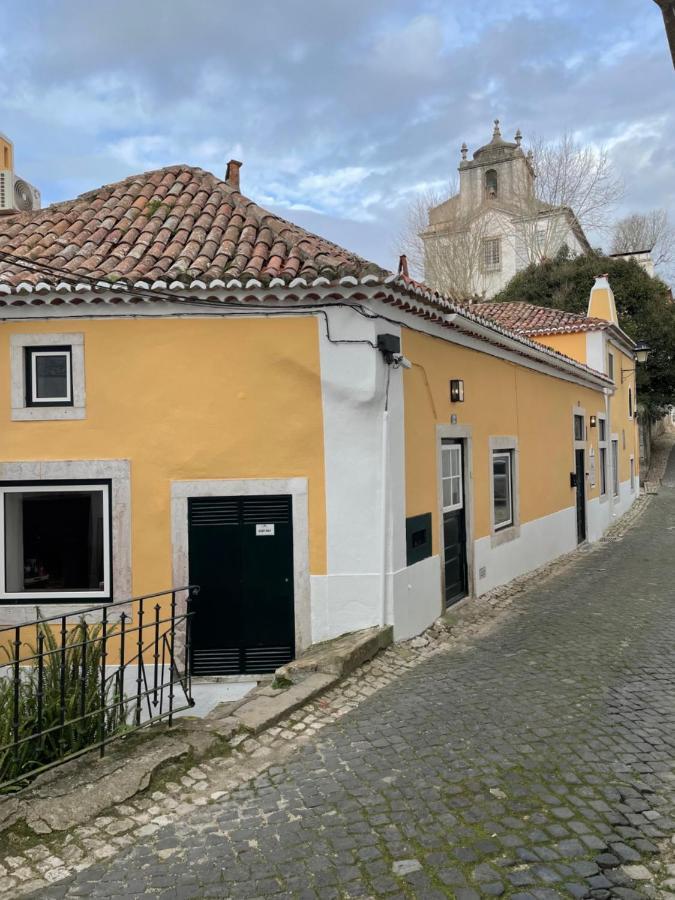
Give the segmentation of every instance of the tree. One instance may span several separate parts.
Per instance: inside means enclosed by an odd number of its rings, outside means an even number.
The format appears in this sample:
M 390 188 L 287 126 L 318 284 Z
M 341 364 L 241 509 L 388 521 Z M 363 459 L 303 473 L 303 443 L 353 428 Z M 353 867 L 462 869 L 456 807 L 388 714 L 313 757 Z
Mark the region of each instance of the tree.
M 671 265 L 675 257 L 675 230 L 669 221 L 668 214 L 665 209 L 658 209 L 645 213 L 634 213 L 618 221 L 614 227 L 611 249 L 611 253 L 625 253 L 645 250 L 650 251 L 654 264 L 665 269 Z
M 586 314 L 590 292 L 597 274 L 607 273 L 614 295 L 621 328 L 633 339 L 646 341 L 652 349 L 647 363 L 637 367 L 637 385 L 639 397 L 652 414 L 656 415 L 675 400 L 675 308 L 669 288 L 659 279 L 650 277 L 635 261 L 612 258 L 595 251 L 589 255 L 571 258 L 562 252 L 556 259 L 530 266 L 518 273 L 493 301 L 519 301 Z
M 661 10 L 663 15 L 666 32 L 669 42 L 674 68 L 675 66 L 675 0 L 653 0 Z
M 534 140 L 532 151 L 536 175 L 536 198 L 543 203 L 572 210 L 583 229 L 603 229 L 609 226 L 613 210 L 623 195 L 624 187 L 622 180 L 615 173 L 607 152 L 603 147 L 596 148 L 580 145 L 570 133 L 565 132 L 556 142 L 545 142 L 541 137 Z

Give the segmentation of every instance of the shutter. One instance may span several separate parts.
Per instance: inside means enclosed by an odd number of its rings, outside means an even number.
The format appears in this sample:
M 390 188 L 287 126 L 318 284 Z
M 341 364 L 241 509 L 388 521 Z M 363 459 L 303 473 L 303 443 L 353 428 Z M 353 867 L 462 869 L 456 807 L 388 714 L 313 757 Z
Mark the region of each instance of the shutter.
M 239 524 L 239 503 L 238 498 L 196 498 L 189 500 L 189 524 L 195 526 L 234 525 Z
M 256 496 L 243 498 L 243 524 L 252 524 L 267 523 L 272 524 L 291 524 L 291 498 L 287 496 Z

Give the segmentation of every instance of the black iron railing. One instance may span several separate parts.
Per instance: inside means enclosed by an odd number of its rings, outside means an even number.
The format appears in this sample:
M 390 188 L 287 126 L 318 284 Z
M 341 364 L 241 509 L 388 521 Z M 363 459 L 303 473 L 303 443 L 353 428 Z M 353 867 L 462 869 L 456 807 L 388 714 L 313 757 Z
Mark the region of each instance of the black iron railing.
M 0 791 L 17 790 L 36 775 L 96 748 L 103 757 L 110 741 L 164 719 L 171 725 L 175 714 L 194 706 L 191 692 L 190 657 L 192 602 L 199 590 L 195 585 L 40 618 L 23 624 L 0 629 Z

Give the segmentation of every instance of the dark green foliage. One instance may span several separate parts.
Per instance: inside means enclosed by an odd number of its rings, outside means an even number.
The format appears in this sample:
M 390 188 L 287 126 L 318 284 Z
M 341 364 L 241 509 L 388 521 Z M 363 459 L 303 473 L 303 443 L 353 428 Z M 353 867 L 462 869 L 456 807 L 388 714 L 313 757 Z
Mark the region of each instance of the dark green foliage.
M 652 349 L 648 363 L 637 368 L 637 384 L 639 400 L 654 416 L 675 400 L 675 307 L 668 288 L 660 279 L 649 277 L 636 262 L 608 257 L 597 251 L 589 255 L 572 258 L 565 252 L 560 253 L 556 259 L 530 266 L 517 274 L 493 300 L 498 301 L 522 301 L 541 306 L 563 309 L 584 314 L 587 312 L 589 296 L 596 275 L 607 274 L 613 291 L 621 327 L 633 340 L 646 340 Z
M 19 745 L 13 747 L 14 687 L 11 668 L 12 656 L 7 651 L 0 663 L 6 667 L 0 677 L 0 749 L 0 773 L 0 784 L 30 773 L 34 770 L 87 747 L 120 730 L 125 724 L 124 704 L 115 678 L 105 682 L 104 705 L 114 707 L 110 710 L 102 710 L 101 698 L 102 630 L 100 625 L 93 626 L 80 622 L 68 632 L 64 651 L 51 628 L 41 624 L 37 632 L 43 638 L 44 664 L 42 694 L 41 737 L 30 738 L 38 731 L 39 715 L 39 680 L 37 667 L 22 666 L 19 691 Z M 61 728 L 61 666 L 62 660 L 64 681 L 64 724 Z M 36 655 L 36 647 L 24 644 L 24 654 Z M 108 639 L 114 632 L 114 628 L 108 627 Z M 83 639 L 88 639 L 83 658 Z

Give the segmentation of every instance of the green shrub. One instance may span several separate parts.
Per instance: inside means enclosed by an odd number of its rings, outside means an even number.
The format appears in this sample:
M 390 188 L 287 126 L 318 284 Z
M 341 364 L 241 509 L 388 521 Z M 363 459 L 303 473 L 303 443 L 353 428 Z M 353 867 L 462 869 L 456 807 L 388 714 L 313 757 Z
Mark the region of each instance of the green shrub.
M 41 622 L 38 626 L 38 644 L 42 642 L 44 657 L 41 700 L 39 672 L 36 665 L 21 667 L 18 706 L 18 745 L 14 741 L 15 687 L 12 672 L 7 670 L 0 677 L 0 784 L 30 775 L 33 771 L 98 742 L 124 728 L 126 717 L 121 686 L 115 676 L 106 680 L 102 695 L 102 625 L 90 626 L 82 620 L 67 633 L 64 649 L 51 629 Z M 4 666 L 12 663 L 12 654 L 5 650 Z M 37 655 L 37 646 L 25 644 L 32 655 Z M 109 626 L 107 632 L 109 639 L 116 631 Z M 62 721 L 62 676 L 63 680 L 63 726 Z

